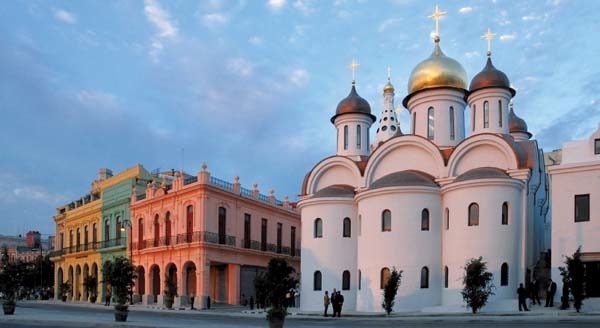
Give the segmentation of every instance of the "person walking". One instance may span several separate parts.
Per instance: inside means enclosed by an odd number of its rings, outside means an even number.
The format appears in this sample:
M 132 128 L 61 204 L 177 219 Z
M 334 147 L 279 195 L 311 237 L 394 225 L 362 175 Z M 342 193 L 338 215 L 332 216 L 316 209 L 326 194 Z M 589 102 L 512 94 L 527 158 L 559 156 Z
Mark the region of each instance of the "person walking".
M 337 292 L 338 298 L 337 296 L 338 308 L 338 318 L 341 317 L 341 313 L 344 301 L 344 298 L 340 291 Z
M 535 305 L 537 301 L 537 305 L 541 305 L 540 299 L 539 296 L 539 281 L 536 279 L 535 279 L 531 282 L 530 287 L 531 288 L 530 295 L 532 302 L 532 304 Z
M 110 303 L 112 295 L 112 286 L 110 285 L 107 286 L 106 295 L 105 306 L 110 306 Z
M 330 299 L 328 293 L 328 291 L 325 291 L 324 298 L 324 317 L 328 317 L 328 308 L 330 304 Z
M 556 293 L 557 287 L 556 283 L 551 280 L 553 279 L 550 279 L 547 291 L 547 294 L 545 307 L 554 307 L 554 297 Z
M 332 317 L 336 317 L 338 309 L 338 305 L 339 305 L 338 301 L 338 297 L 336 289 L 334 288 L 331 294 L 330 300 L 333 312 L 333 313 Z
M 518 304 L 519 310 L 520 312 L 524 310 L 525 311 L 529 311 L 526 304 L 527 292 L 522 283 L 520 283 L 518 290 L 517 288 L 518 300 Z

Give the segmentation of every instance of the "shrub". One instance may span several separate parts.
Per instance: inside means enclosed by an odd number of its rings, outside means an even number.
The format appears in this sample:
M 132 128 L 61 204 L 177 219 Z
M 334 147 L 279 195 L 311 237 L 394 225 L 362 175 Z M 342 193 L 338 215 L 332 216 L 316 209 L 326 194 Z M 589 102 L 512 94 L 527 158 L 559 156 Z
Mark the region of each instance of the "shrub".
M 477 313 L 482 308 L 486 305 L 489 296 L 494 295 L 493 290 L 495 287 L 492 282 L 493 278 L 493 274 L 487 271 L 487 263 L 482 260 L 482 256 L 477 259 L 473 258 L 466 262 L 463 280 L 463 289 L 461 293 L 464 301 L 466 302 L 467 306 L 471 308 L 473 314 Z

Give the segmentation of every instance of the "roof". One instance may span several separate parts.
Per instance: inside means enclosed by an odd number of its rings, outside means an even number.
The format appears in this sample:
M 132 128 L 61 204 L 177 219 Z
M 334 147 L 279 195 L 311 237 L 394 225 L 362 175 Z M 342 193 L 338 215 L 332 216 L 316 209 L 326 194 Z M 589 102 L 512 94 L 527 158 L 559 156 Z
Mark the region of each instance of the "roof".
M 489 167 L 482 167 L 480 168 L 472 169 L 460 175 L 456 178 L 455 182 L 467 181 L 472 180 L 483 179 L 496 178 L 511 179 L 503 170 L 497 168 Z
M 337 185 L 332 185 L 319 190 L 313 196 L 313 198 L 334 197 L 354 198 L 355 193 L 355 189 L 353 186 L 340 184 L 335 184 Z
M 406 171 L 395 172 L 384 176 L 380 178 L 371 184 L 370 189 L 375 189 L 387 187 L 404 186 L 418 186 L 435 187 L 439 186 L 434 182 L 434 178 L 425 173 L 417 171 L 408 170 Z
M 483 70 L 476 75 L 472 80 L 470 84 L 469 91 L 473 92 L 481 89 L 494 87 L 503 88 L 509 90 L 514 97 L 516 91 L 510 87 L 510 82 L 508 78 L 505 73 L 497 69 L 493 64 L 490 57 L 488 56 L 486 64 Z
M 350 93 L 347 97 L 340 101 L 336 109 L 336 114 L 331 118 L 331 122 L 334 123 L 336 118 L 341 115 L 346 114 L 363 114 L 367 115 L 371 118 L 372 122 L 375 122 L 376 117 L 371 114 L 371 109 L 370 105 L 367 100 L 359 96 L 353 83 Z

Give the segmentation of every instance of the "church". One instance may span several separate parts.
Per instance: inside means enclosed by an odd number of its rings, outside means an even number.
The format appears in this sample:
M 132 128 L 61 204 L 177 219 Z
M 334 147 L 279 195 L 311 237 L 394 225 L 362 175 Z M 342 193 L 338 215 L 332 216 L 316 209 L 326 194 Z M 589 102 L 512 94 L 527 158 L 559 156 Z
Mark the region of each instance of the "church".
M 394 311 L 416 311 L 442 307 L 457 308 L 464 306 L 460 292 L 465 263 L 472 258 L 482 257 L 493 276 L 494 291 L 487 308 L 514 302 L 519 284 L 531 280 L 536 272 L 536 264 L 549 248 L 549 225 L 545 220 L 549 207 L 548 182 L 544 167 L 544 155 L 523 119 L 517 116 L 511 102 L 516 93 L 506 74 L 493 65 L 490 42 L 494 35 L 489 30 L 483 37 L 488 40 L 487 60 L 480 71 L 470 81 L 461 63 L 443 53 L 438 27 L 438 18 L 446 14 L 436 9 L 432 16 L 436 23 L 432 54 L 413 68 L 402 104 L 410 114 L 410 129 L 400 126 L 394 103 L 395 89 L 389 80 L 382 90 L 383 104 L 379 117 L 374 116 L 370 103 L 360 97 L 354 79 L 347 97 L 341 100 L 331 118 L 337 138 L 335 155 L 322 159 L 305 176 L 298 205 L 302 220 L 301 311 L 323 311 L 323 292 L 338 289 L 345 296 L 344 311 L 382 312 L 382 290 L 393 268 L 403 271 Z M 369 140 L 371 128 L 375 129 L 375 140 Z

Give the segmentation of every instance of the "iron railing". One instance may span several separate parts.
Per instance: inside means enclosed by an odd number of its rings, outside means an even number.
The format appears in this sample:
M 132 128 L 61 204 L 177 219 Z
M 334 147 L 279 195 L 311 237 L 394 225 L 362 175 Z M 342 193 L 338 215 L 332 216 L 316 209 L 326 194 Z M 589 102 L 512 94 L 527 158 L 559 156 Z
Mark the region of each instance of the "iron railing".
M 225 190 L 233 191 L 233 184 L 227 181 L 219 179 L 215 177 L 211 176 L 210 179 L 209 183 L 212 185 Z

